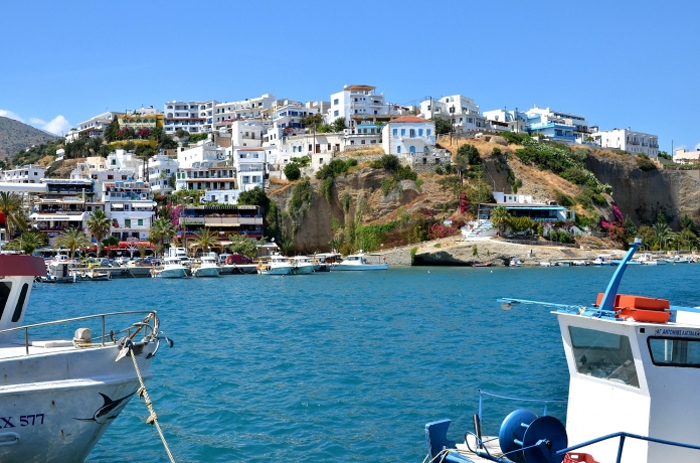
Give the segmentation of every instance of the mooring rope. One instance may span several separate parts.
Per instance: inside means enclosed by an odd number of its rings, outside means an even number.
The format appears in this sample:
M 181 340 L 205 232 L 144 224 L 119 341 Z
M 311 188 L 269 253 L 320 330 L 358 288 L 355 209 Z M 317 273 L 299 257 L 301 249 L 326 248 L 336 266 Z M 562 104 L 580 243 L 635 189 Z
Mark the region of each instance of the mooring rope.
M 148 424 L 155 425 L 171 463 L 176 463 L 167 443 L 164 435 L 159 425 L 157 415 L 152 405 L 152 402 L 149 396 L 136 360 L 134 351 L 133 350 L 133 344 L 129 344 L 130 354 L 141 386 L 138 390 L 137 393 L 140 398 L 144 398 L 146 404 L 149 410 L 150 414 L 146 421 Z

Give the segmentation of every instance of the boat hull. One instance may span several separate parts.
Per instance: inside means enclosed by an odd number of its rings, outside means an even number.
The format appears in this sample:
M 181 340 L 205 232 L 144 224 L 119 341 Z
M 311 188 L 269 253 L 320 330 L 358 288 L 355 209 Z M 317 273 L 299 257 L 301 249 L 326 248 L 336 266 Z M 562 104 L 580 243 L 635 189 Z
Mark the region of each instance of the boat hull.
M 154 278 L 165 278 L 170 279 L 181 278 L 185 278 L 187 275 L 187 269 L 164 269 L 160 271 L 156 271 L 153 275 Z
M 4 463 L 27 462 L 46 462 L 51 463 L 82 462 L 113 421 L 134 396 L 139 384 L 131 358 L 126 357 L 115 363 L 118 350 L 116 344 L 111 346 L 80 349 L 75 348 L 44 354 L 14 357 L 0 360 L 0 371 L 4 380 L 0 381 L 0 420 L 5 425 L 0 431 L 0 460 Z M 137 344 L 140 353 L 136 356 L 143 377 L 151 377 L 150 362 L 146 355 L 154 350 L 154 344 L 147 345 Z
M 341 263 L 331 268 L 331 271 L 370 271 L 387 270 L 388 268 L 388 263 L 376 264 L 348 265 L 344 265 Z
M 261 275 L 290 275 L 293 270 L 293 266 L 283 267 L 261 268 L 258 269 L 258 273 Z
M 217 267 L 205 267 L 203 268 L 201 267 L 193 271 L 193 277 L 219 277 L 221 270 Z
M 294 268 L 294 273 L 298 275 L 309 274 L 315 273 L 315 269 L 314 265 L 310 264 L 308 265 L 301 265 Z

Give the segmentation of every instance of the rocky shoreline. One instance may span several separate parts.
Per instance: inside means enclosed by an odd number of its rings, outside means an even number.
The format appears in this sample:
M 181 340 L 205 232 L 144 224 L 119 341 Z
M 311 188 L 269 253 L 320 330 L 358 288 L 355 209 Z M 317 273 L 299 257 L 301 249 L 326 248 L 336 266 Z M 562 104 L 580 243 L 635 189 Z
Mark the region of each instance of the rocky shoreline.
M 622 258 L 626 252 L 620 249 L 599 249 L 558 246 L 517 244 L 498 239 L 485 239 L 464 241 L 456 237 L 452 237 L 384 251 L 390 265 L 409 266 L 470 266 L 476 263 L 489 261 L 494 266 L 508 266 L 511 259 L 516 257 L 526 266 L 539 266 L 541 262 L 548 262 L 584 260 L 591 261 L 599 255 L 604 255 L 610 259 Z M 413 260 L 410 251 L 417 247 Z

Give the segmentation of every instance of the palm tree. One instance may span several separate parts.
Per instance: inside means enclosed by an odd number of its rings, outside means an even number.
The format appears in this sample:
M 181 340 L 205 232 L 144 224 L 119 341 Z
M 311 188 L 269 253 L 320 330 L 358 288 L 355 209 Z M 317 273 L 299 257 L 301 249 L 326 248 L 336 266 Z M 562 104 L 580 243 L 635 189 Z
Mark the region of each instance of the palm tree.
M 246 235 L 233 234 L 228 237 L 231 243 L 228 247 L 233 253 L 238 253 L 247 256 L 251 258 L 255 258 L 257 254 L 257 247 L 264 243 L 259 243 L 258 240 L 253 239 L 246 236 Z
M 507 209 L 503 206 L 497 206 L 491 211 L 490 218 L 491 223 L 497 227 L 501 236 L 502 236 L 506 225 L 511 217 Z
M 10 239 L 15 235 L 17 231 L 25 231 L 28 227 L 28 223 L 22 204 L 22 199 L 18 194 L 11 192 L 0 192 L 0 212 L 4 213 L 8 239 Z
M 89 217 L 86 223 L 90 234 L 97 240 L 97 256 L 99 259 L 102 241 L 109 235 L 111 224 L 110 220 L 102 209 L 98 209 Z
M 57 237 L 55 244 L 60 247 L 64 247 L 69 249 L 71 253 L 71 259 L 73 259 L 75 255 L 75 251 L 78 249 L 87 247 L 91 245 L 89 238 L 79 228 L 71 227 L 62 234 Z
M 153 222 L 149 234 L 149 241 L 156 245 L 156 249 L 161 251 L 165 249 L 165 244 L 169 242 L 176 234 L 176 229 L 168 217 L 161 217 Z
M 666 223 L 659 221 L 652 227 L 659 245 L 661 249 L 666 249 L 668 241 L 670 240 L 672 232 L 670 228 Z
M 19 251 L 25 254 L 31 255 L 36 249 L 47 244 L 47 239 L 45 234 L 39 231 L 31 230 L 22 234 L 17 238 L 9 242 L 3 246 L 3 250 Z
M 199 233 L 195 233 L 195 239 L 191 245 L 196 249 L 203 249 L 220 248 L 221 244 L 218 238 L 216 233 L 207 228 L 199 230 Z

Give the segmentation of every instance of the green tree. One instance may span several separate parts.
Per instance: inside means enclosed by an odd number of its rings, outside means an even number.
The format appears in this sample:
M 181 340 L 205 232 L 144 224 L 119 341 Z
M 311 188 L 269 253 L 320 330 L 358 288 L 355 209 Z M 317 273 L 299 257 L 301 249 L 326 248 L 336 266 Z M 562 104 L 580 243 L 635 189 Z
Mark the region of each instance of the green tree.
M 149 182 L 148 165 L 148 160 L 157 154 L 156 148 L 146 144 L 139 144 L 136 148 L 135 154 L 138 158 L 142 160 L 143 164 L 144 179 L 147 184 Z
M 490 218 L 491 223 L 497 227 L 500 235 L 503 235 L 503 232 L 511 217 L 507 209 L 503 206 L 497 206 L 491 211 Z
M 664 222 L 658 221 L 652 228 L 654 232 L 656 239 L 660 249 L 666 249 L 669 241 L 672 236 L 672 231 L 668 225 Z
M 118 139 L 118 133 L 120 128 L 118 118 L 114 117 L 110 123 L 106 128 L 104 132 L 104 137 L 107 142 L 112 142 Z
M 160 252 L 162 252 L 166 244 L 170 242 L 176 234 L 176 229 L 169 217 L 164 216 L 155 220 L 152 225 L 149 232 L 149 241 L 155 244 Z
M 86 223 L 88 229 L 90 233 L 97 241 L 97 257 L 99 257 L 101 252 L 101 247 L 102 241 L 109 235 L 111 223 L 110 220 L 102 209 L 98 209 L 91 214 Z
M 435 131 L 437 135 L 449 134 L 452 130 L 452 124 L 448 119 L 440 117 L 435 117 L 432 119 L 435 124 Z
M 4 215 L 8 238 L 11 239 L 19 232 L 27 231 L 28 225 L 28 221 L 22 205 L 22 200 L 20 196 L 13 192 L 0 192 L 0 212 Z
M 31 255 L 36 249 L 46 245 L 47 241 L 47 238 L 45 234 L 39 231 L 31 230 L 22 234 L 17 238 L 11 241 L 4 246 L 3 249 L 15 251 L 19 251 L 25 254 Z
M 203 228 L 197 233 L 195 233 L 195 238 L 191 245 L 196 249 L 207 250 L 214 248 L 217 249 L 221 249 L 221 244 L 218 238 L 216 233 L 212 231 L 208 228 Z
M 228 239 L 232 242 L 228 247 L 229 250 L 234 253 L 238 253 L 251 258 L 255 258 L 257 254 L 257 249 L 260 244 L 259 241 L 248 237 L 244 235 L 229 235 Z
M 298 180 L 301 176 L 301 171 L 297 163 L 293 162 L 287 164 L 284 169 L 284 173 L 286 177 L 289 181 L 293 181 Z
M 70 227 L 55 239 L 55 244 L 60 247 L 64 247 L 70 250 L 72 260 L 75 256 L 76 250 L 87 247 L 91 245 L 89 238 L 83 233 L 83 231 L 76 227 Z
M 335 119 L 331 125 L 333 133 L 334 132 L 342 132 L 346 127 L 346 122 L 345 117 L 340 117 L 336 119 Z
M 256 187 L 251 190 L 244 192 L 239 195 L 238 204 L 245 205 L 255 205 L 260 206 L 265 223 L 265 234 L 270 238 L 278 238 L 279 229 L 278 210 L 276 204 L 268 198 L 264 191 L 260 187 Z

